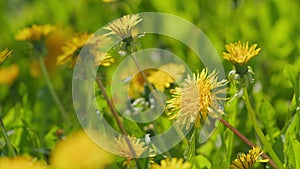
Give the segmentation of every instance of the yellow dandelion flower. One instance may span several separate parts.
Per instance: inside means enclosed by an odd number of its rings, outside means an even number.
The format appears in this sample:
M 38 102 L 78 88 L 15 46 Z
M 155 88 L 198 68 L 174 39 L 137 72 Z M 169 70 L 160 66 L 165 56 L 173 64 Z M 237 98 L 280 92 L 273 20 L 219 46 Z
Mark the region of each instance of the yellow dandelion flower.
M 245 65 L 250 59 L 259 54 L 260 48 L 256 49 L 257 45 L 257 44 L 252 45 L 249 49 L 248 42 L 242 44 L 239 40 L 237 43 L 231 43 L 227 45 L 225 45 L 225 47 L 228 53 L 224 52 L 223 53 L 223 58 L 235 64 L 241 65 Z
M 200 127 L 200 121 L 205 122 L 208 115 L 214 118 L 219 114 L 223 114 L 223 110 L 220 109 L 219 104 L 220 100 L 224 100 L 226 99 L 217 95 L 225 93 L 225 88 L 222 88 L 226 85 L 227 81 L 225 80 L 218 81 L 217 74 L 215 70 L 208 76 L 207 69 L 203 69 L 201 73 L 198 72 L 191 77 L 189 76 L 183 83 L 181 87 L 177 87 L 174 89 L 170 90 L 172 97 L 171 99 L 167 101 L 167 107 L 170 111 L 170 119 L 175 119 L 181 126 L 185 126 L 187 130 L 193 122 L 195 123 L 195 127 Z
M 150 83 L 152 83 L 155 87 L 157 89 L 163 91 L 166 89 L 164 88 L 169 88 L 171 83 L 174 83 L 175 81 L 180 79 L 185 71 L 185 69 L 184 65 L 178 64 L 170 63 L 159 67 L 157 71 L 151 71 L 150 75 L 148 79 Z
M 145 142 L 141 142 L 140 139 L 133 137 L 135 136 L 130 136 L 128 137 L 131 144 L 134 150 L 135 154 L 135 156 L 133 156 L 133 154 L 127 142 L 125 137 L 120 135 L 118 138 L 115 138 L 115 142 L 114 147 L 115 151 L 119 153 L 119 155 L 123 157 L 130 158 L 140 157 L 149 147 L 145 145 Z
M 183 159 L 171 158 L 172 159 L 167 158 L 167 159 L 161 161 L 159 166 L 159 164 L 152 164 L 150 168 L 151 169 L 189 169 L 191 168 L 191 164 L 188 162 L 184 162 Z
M 13 84 L 13 83 L 19 75 L 19 66 L 15 64 L 11 64 L 13 65 L 10 65 L 6 67 L 1 67 L 0 70 L 0 84 L 2 84 L 9 85 L 9 86 Z
M 56 63 L 57 57 L 58 56 L 62 54 L 62 46 L 64 46 L 67 40 L 70 38 L 71 34 L 71 30 L 67 28 L 64 28 L 58 27 L 46 37 L 45 41 L 45 45 L 47 52 L 47 53 L 43 58 L 48 72 L 50 76 L 56 74 L 57 72 L 57 67 Z M 30 73 L 32 77 L 38 77 L 42 75 L 39 62 L 37 59 L 32 59 L 30 67 Z
M 157 90 L 164 91 L 165 89 L 170 87 L 171 83 L 173 83 L 177 80 L 180 80 L 183 76 L 185 69 L 184 65 L 172 63 L 171 63 L 160 66 L 158 69 L 147 69 L 143 70 L 144 73 L 148 79 L 149 82 L 154 85 L 154 86 Z M 146 84 L 144 79 L 141 73 L 137 73 L 131 81 L 129 88 L 129 94 L 130 98 L 133 98 L 140 97 L 141 93 L 143 93 Z
M 140 22 L 143 20 L 142 19 L 138 14 L 137 14 L 130 16 L 131 15 L 126 15 L 116 20 L 104 28 L 105 29 L 111 32 L 109 33 L 112 34 L 116 34 L 119 38 L 124 39 L 131 36 L 134 36 L 134 32 L 133 28 Z
M 143 92 L 144 92 L 145 86 L 146 84 L 144 79 L 141 73 L 140 72 L 136 74 L 132 79 L 129 86 L 129 97 L 131 98 L 135 98 L 140 97 Z M 143 70 L 143 71 L 147 78 L 148 76 L 149 78 L 150 72 L 153 70 L 151 69 L 147 69 Z
M 268 162 L 268 159 L 259 159 L 259 158 L 263 153 L 260 147 L 256 146 L 251 149 L 248 154 L 243 154 L 233 161 L 231 165 L 230 164 L 230 169 L 249 169 L 253 168 L 255 163 L 258 162 Z
M 65 46 L 62 47 L 63 54 L 57 57 L 57 65 L 69 64 L 69 66 L 73 67 L 75 64 L 77 60 L 79 54 L 81 50 L 84 46 L 88 40 L 92 35 L 93 34 L 83 33 L 81 34 L 75 34 L 71 39 L 67 41 Z
M 27 40 L 31 42 L 36 42 L 44 38 L 50 34 L 55 28 L 54 26 L 48 24 L 46 25 L 32 25 L 32 26 L 28 28 L 24 28 L 24 29 L 19 31 L 15 37 L 16 40 L 23 41 Z
M 4 49 L 4 50 L 0 52 L 0 63 L 1 65 L 4 61 L 6 59 L 11 56 L 12 50 Z
M 19 156 L 11 158 L 5 157 L 1 157 L 0 160 L 0 169 L 46 169 L 47 167 L 46 163 L 39 161 L 37 161 L 31 158 L 31 157 L 22 156 Z
M 81 34 L 77 34 L 73 36 L 70 40 L 66 42 L 66 45 L 62 47 L 63 53 L 63 54 L 57 57 L 57 65 L 59 65 L 68 64 L 71 68 L 72 66 L 73 68 L 76 63 L 77 59 L 80 59 L 79 55 L 82 48 L 86 45 L 90 45 L 93 47 L 89 50 L 91 51 L 94 58 L 95 64 L 97 66 L 101 65 L 104 66 L 109 66 L 112 62 L 113 64 L 114 60 L 110 55 L 99 52 L 96 51 L 96 48 L 104 43 L 108 41 L 107 37 L 102 36 L 102 41 L 98 40 L 101 38 L 97 38 L 97 40 L 94 40 L 94 34 L 83 33 Z M 91 38 L 92 38 L 91 41 L 87 41 Z
M 113 155 L 107 152 L 102 149 L 97 145 L 88 137 L 84 131 L 78 131 L 71 136 L 57 143 L 54 149 L 51 154 L 50 163 L 50 168 L 53 169 L 102 169 L 106 168 L 108 164 L 110 164 L 113 160 Z

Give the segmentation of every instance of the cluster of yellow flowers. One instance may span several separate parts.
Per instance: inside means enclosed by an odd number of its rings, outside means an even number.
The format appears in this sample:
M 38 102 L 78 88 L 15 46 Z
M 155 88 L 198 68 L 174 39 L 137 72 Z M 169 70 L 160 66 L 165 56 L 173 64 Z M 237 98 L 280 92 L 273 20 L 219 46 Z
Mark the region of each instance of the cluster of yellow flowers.
M 0 158 L 0 169 L 61 169 L 103 169 L 107 167 L 114 159 L 113 155 L 107 152 L 102 149 L 89 138 L 84 131 L 78 131 L 73 134 L 69 137 L 58 142 L 55 147 L 51 154 L 49 165 L 44 162 L 36 160 L 30 157 L 24 156 L 20 156 L 12 158 L 4 157 Z

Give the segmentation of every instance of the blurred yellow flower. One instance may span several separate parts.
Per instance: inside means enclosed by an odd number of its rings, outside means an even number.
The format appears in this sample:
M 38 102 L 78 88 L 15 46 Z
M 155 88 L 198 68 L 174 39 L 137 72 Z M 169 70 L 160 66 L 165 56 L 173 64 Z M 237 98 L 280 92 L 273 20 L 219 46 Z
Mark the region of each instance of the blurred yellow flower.
M 0 64 L 2 64 L 6 58 L 7 60 L 8 56 L 9 58 L 12 52 L 12 50 L 4 49 L 4 50 L 0 52 Z
M 218 81 L 217 73 L 214 71 L 208 76 L 207 69 L 203 69 L 201 73 L 197 72 L 196 74 L 193 74 L 193 77 L 188 76 L 180 87 L 170 90 L 172 97 L 171 99 L 167 101 L 167 107 L 170 111 L 169 113 L 170 119 L 175 119 L 181 126 L 185 126 L 187 130 L 193 122 L 195 123 L 195 127 L 200 127 L 200 122 L 205 122 L 207 115 L 209 115 L 214 118 L 219 114 L 223 114 L 223 110 L 219 106 L 219 102 L 226 99 L 217 95 L 224 94 L 226 89 L 224 87 L 228 81 L 224 80 Z
M 19 31 L 15 37 L 16 40 L 23 41 L 27 40 L 31 42 L 36 42 L 44 38 L 50 34 L 55 28 L 54 26 L 48 24 L 46 25 L 35 25 L 35 24 L 28 28 L 24 28 L 24 29 Z
M 127 142 L 125 137 L 120 135 L 119 136 L 118 138 L 115 138 L 115 142 L 114 147 L 115 151 L 118 152 L 119 155 L 123 157 L 129 158 L 133 158 L 140 157 L 149 147 L 145 145 L 145 142 L 141 142 L 140 139 L 133 137 L 135 136 L 130 136 L 128 137 L 131 144 L 134 150 L 135 154 L 135 156 L 133 156 L 133 154 Z
M 260 48 L 256 49 L 257 45 L 257 44 L 252 45 L 249 49 L 248 42 L 242 44 L 239 40 L 237 43 L 231 43 L 227 45 L 225 45 L 225 47 L 228 53 L 224 52 L 223 53 L 223 58 L 235 64 L 244 65 L 252 58 L 258 54 L 261 49 Z
M 183 76 L 185 69 L 184 65 L 173 63 L 169 63 L 159 67 L 158 69 L 147 69 L 143 70 L 143 71 L 148 79 L 149 82 L 154 85 L 154 86 L 157 90 L 164 91 L 165 89 L 170 87 L 171 83 L 173 83 L 177 80 L 180 80 Z M 131 81 L 129 88 L 129 95 L 131 98 L 135 98 L 140 96 L 140 94 L 144 92 L 144 88 L 146 84 L 144 79 L 141 73 L 137 73 Z
M 89 52 L 92 52 L 91 53 L 94 58 L 94 64 L 97 66 L 101 65 L 103 66 L 107 66 L 111 65 L 114 61 L 114 60 L 111 56 L 106 53 L 103 53 L 99 51 L 97 51 L 97 48 L 101 47 L 101 45 L 106 45 L 104 44 L 109 42 L 109 41 L 108 37 L 104 36 L 99 36 L 95 37 L 93 34 L 83 33 L 81 34 L 77 34 L 73 36 L 70 40 L 66 42 L 66 45 L 62 47 L 63 53 L 62 55 L 58 56 L 56 64 L 59 65 L 68 64 L 71 68 L 72 66 L 73 68 L 77 61 L 77 59 L 80 59 L 79 55 L 82 48 L 86 45 L 90 45 Z
M 61 55 L 62 53 L 62 46 L 64 46 L 67 39 L 69 39 L 72 33 L 70 29 L 58 27 L 56 29 L 52 31 L 52 33 L 47 36 L 45 40 L 46 50 L 47 48 L 47 54 L 43 58 L 48 72 L 50 76 L 52 75 L 56 75 L 56 71 L 58 70 L 56 64 L 57 56 Z M 34 77 L 39 77 L 41 74 L 40 65 L 37 59 L 32 59 L 30 67 L 30 74 Z
M 154 84 L 155 88 L 159 90 L 164 91 L 165 89 L 170 87 L 170 84 L 175 82 L 175 80 L 179 80 L 183 75 L 184 71 L 185 73 L 185 69 L 184 65 L 172 63 L 170 63 L 159 67 L 157 71 L 151 71 L 148 79 L 150 83 Z
M 105 29 L 111 32 L 108 33 L 110 34 L 116 34 L 119 38 L 124 39 L 131 36 L 134 36 L 133 28 L 140 22 L 142 21 L 142 18 L 137 14 L 131 16 L 130 15 L 126 15 L 112 22 L 112 23 L 105 27 L 103 28 Z
M 141 96 L 141 95 L 144 91 L 145 86 L 146 84 L 144 79 L 141 73 L 140 72 L 136 74 L 132 79 L 129 86 L 129 97 L 132 98 L 136 98 Z M 148 76 L 149 78 L 150 72 L 153 70 L 151 69 L 147 69 L 143 70 L 143 71 L 147 78 Z
M 50 163 L 50 169 L 102 169 L 106 168 L 108 164 L 110 164 L 113 160 L 113 155 L 107 152 L 102 149 L 97 145 L 88 137 L 84 131 L 78 131 L 66 139 L 58 142 L 55 147 L 51 154 Z
M 38 161 L 35 160 L 29 157 L 22 156 L 19 156 L 11 158 L 5 157 L 1 157 L 0 160 L 0 169 L 46 169 L 47 167 L 46 163 L 45 163 Z
M 183 159 L 179 158 L 181 159 L 173 158 L 169 159 L 169 158 L 164 159 L 166 160 L 161 160 L 160 165 L 156 164 L 152 164 L 150 168 L 151 169 L 189 169 L 191 168 L 191 164 L 188 162 L 183 162 Z
M 258 147 L 253 147 L 249 152 L 248 154 L 243 154 L 233 161 L 231 165 L 230 164 L 230 169 L 252 169 L 254 166 L 256 162 L 268 162 L 268 159 L 259 159 L 259 158 L 263 153 L 260 147 L 256 146 Z
M 8 86 L 12 85 L 16 78 L 18 77 L 19 73 L 19 66 L 15 64 L 11 64 L 13 65 L 10 65 L 6 67 L 1 67 L 0 70 L 0 84 L 1 84 L 10 85 Z

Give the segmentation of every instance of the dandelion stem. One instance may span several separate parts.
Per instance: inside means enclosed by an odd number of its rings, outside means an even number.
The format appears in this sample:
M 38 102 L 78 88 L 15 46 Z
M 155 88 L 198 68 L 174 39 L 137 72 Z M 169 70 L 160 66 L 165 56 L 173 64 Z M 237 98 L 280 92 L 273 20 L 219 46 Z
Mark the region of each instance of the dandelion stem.
M 228 147 L 228 151 L 227 153 L 228 159 L 231 159 L 233 149 L 234 141 L 234 133 L 230 132 L 228 136 L 227 147 Z M 236 98 L 234 102 L 232 102 L 232 103 L 234 107 L 234 110 L 228 115 L 230 115 L 229 118 L 229 123 L 233 125 L 235 125 L 236 121 L 237 109 L 237 103 Z M 226 168 L 229 168 L 231 162 L 230 160 L 226 160 L 228 161 Z
M 220 117 L 218 117 L 218 120 L 222 123 L 236 135 L 244 142 L 250 147 L 254 147 L 255 145 L 246 137 L 235 128 L 227 122 L 227 121 Z M 269 164 L 275 169 L 277 169 L 277 167 L 273 160 L 266 154 L 264 153 L 263 152 L 262 156 L 264 159 L 268 159 L 269 160 Z
M 103 96 L 107 102 L 108 105 L 117 123 L 117 124 L 121 131 L 124 136 L 125 134 L 125 139 L 131 152 L 132 152 L 132 156 L 135 157 L 136 155 L 136 153 L 128 137 L 127 137 L 128 135 L 123 124 L 122 123 L 119 117 L 117 112 L 114 107 L 113 104 L 109 98 L 107 92 L 106 94 L 106 90 L 102 82 L 98 76 L 97 74 L 95 80 L 99 88 L 101 89 Z
M 245 102 L 246 107 L 250 116 L 250 118 L 253 124 L 254 128 L 256 132 L 269 154 L 272 158 L 279 169 L 283 169 L 283 165 L 282 163 L 274 151 L 272 147 L 263 133 L 261 129 L 255 116 L 255 113 L 250 103 L 249 97 L 248 95 L 247 88 L 245 87 L 243 87 L 243 92 L 244 96 L 243 98 Z
M 16 153 L 14 149 L 9 140 L 4 124 L 2 120 L 2 116 L 0 111 L 0 125 L 2 133 L 4 137 L 5 142 L 8 149 L 8 152 L 9 156 L 13 156 L 12 157 L 16 156 Z
M 43 57 L 39 56 L 37 57 L 41 68 L 42 73 L 45 79 L 47 85 L 49 89 L 51 95 L 58 107 L 61 113 L 61 115 L 64 121 L 65 122 L 69 125 L 70 124 L 70 120 L 69 117 L 66 112 L 58 96 L 57 95 L 57 94 L 54 89 L 49 77 L 46 67 L 44 62 Z

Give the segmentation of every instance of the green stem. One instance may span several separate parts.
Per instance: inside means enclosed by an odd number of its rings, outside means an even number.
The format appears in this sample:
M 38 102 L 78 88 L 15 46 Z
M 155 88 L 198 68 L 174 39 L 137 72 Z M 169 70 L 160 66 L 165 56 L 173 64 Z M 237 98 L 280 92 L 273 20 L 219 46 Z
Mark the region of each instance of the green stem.
M 49 77 L 46 67 L 44 62 L 43 57 L 39 56 L 37 57 L 41 68 L 42 73 L 45 79 L 47 85 L 49 89 L 51 95 L 58 107 L 61 113 L 61 115 L 65 123 L 70 124 L 70 120 L 69 117 L 66 112 L 62 104 L 57 95 L 57 94 L 54 89 Z
M 134 148 L 131 142 L 127 136 L 129 136 L 121 120 L 118 115 L 118 113 L 110 99 L 102 82 L 98 76 L 97 74 L 95 80 L 98 86 L 102 92 L 102 94 L 105 99 L 106 100 L 109 107 L 116 121 L 118 126 L 121 131 L 121 132 L 124 136 L 127 144 L 129 148 L 132 153 L 132 156 L 135 158 L 137 154 L 136 153 Z
M 233 139 L 234 134 L 233 132 L 229 132 L 228 136 L 227 145 L 227 155 L 228 159 L 231 159 L 232 154 L 233 150 L 234 139 Z M 236 99 L 230 103 L 228 104 L 235 104 L 231 106 L 234 106 L 234 110 L 230 113 L 229 114 L 229 123 L 233 125 L 234 127 L 236 122 L 237 108 L 237 99 Z M 231 161 L 230 160 L 226 160 L 228 161 L 226 169 L 227 167 L 228 169 L 231 163 Z
M 0 125 L 2 133 L 4 137 L 5 142 L 8 149 L 8 155 L 13 157 L 16 156 L 16 153 L 14 149 L 9 140 L 4 124 L 2 120 L 2 117 L 0 113 Z
M 256 132 L 266 149 L 271 157 L 272 158 L 279 169 L 283 169 L 283 165 L 282 163 L 274 151 L 272 147 L 263 133 L 261 129 L 255 116 L 255 113 L 250 103 L 250 102 L 247 89 L 246 87 L 243 87 L 243 91 L 244 97 L 243 96 L 246 106 L 246 107 L 249 113 L 251 121 L 252 121 L 254 128 Z
M 194 127 L 192 135 L 189 141 L 188 142 L 188 147 L 186 157 L 187 161 L 189 161 L 191 165 L 191 168 L 193 168 L 195 156 L 196 143 L 197 131 L 198 131 L 197 128 Z

